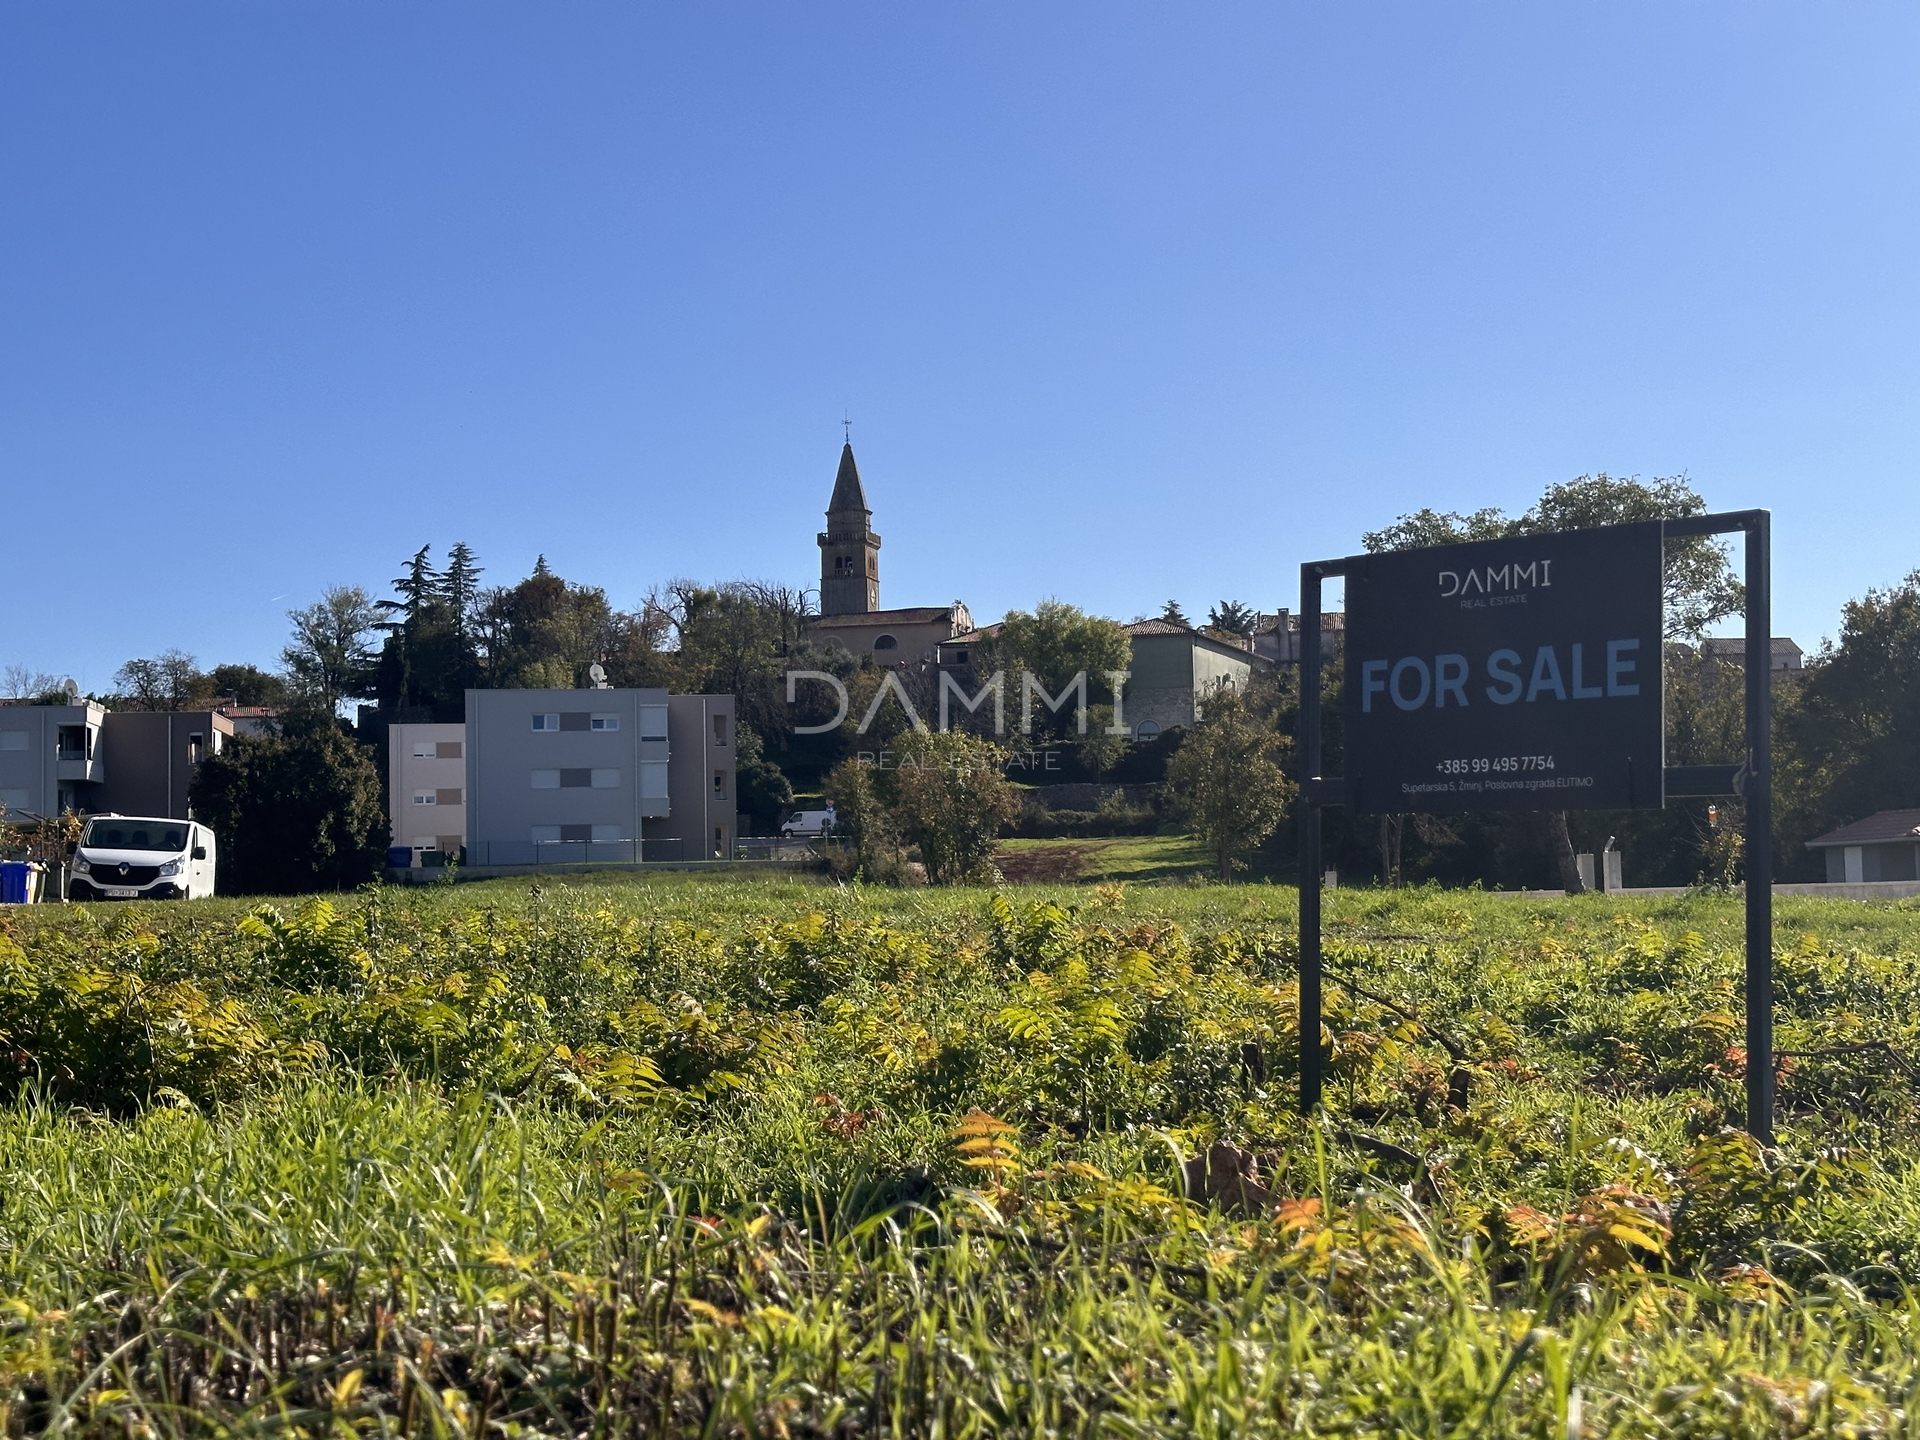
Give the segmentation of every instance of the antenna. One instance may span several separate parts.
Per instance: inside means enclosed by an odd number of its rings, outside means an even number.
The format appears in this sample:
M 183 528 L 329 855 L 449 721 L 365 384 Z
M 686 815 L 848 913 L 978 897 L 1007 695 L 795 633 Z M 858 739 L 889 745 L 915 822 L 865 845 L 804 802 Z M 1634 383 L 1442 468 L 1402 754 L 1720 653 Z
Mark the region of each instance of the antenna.
M 604 668 L 601 664 L 596 662 L 589 666 L 589 675 L 595 689 L 608 689 L 612 688 L 607 681 Z
M 79 691 L 76 681 L 70 676 L 63 680 L 60 687 L 69 704 L 74 703 L 77 699 Z
M 843 412 L 843 430 L 845 443 L 850 444 L 850 416 Z

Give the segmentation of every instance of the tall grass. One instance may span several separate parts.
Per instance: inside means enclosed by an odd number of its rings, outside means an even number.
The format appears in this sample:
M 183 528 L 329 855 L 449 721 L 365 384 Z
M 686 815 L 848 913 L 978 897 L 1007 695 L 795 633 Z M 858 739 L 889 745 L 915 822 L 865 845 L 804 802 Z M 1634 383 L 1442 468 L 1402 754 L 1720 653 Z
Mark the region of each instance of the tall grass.
M 191 907 L 18 917 L 0 948 L 0 1032 L 19 1097 L 0 1114 L 0 1433 L 1127 1435 L 1732 1435 L 1905 1433 L 1919 1375 L 1920 1174 L 1912 1080 L 1892 1061 L 1920 1050 L 1913 910 L 1782 908 L 1782 1047 L 1815 1051 L 1784 1074 L 1781 1148 L 1763 1153 L 1738 1138 L 1738 902 L 1534 905 L 1433 893 L 1335 897 L 1329 1115 L 1309 1125 L 1292 1114 L 1292 935 L 1284 891 L 1067 892 L 1035 899 L 683 886 L 368 895 L 330 909 Z M 1258 1158 L 1266 1197 L 1228 1211 L 1183 1164 L 1221 1139 Z

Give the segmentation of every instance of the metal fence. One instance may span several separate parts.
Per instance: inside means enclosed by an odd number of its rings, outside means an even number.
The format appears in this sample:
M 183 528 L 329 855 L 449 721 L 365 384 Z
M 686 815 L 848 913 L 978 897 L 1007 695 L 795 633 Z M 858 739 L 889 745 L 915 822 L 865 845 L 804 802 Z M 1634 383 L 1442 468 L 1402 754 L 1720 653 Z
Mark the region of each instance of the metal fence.
M 810 841 L 775 838 L 736 840 L 727 855 L 717 855 L 694 841 L 676 838 L 651 840 L 534 842 L 526 841 L 469 842 L 461 863 L 475 867 L 508 867 L 601 864 L 680 863 L 721 860 L 794 862 L 809 859 L 816 853 Z

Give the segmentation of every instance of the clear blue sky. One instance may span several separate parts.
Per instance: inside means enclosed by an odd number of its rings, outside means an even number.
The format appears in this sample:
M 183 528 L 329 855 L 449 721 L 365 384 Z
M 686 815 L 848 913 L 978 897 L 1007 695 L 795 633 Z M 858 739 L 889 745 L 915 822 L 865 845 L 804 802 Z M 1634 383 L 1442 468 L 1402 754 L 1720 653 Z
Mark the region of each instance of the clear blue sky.
M 524 576 L 537 555 L 627 605 L 665 577 L 816 579 L 815 545 L 847 412 L 882 536 L 883 604 L 968 602 L 981 619 L 1054 593 L 1123 620 L 1177 596 L 1193 614 L 1220 597 L 1294 605 L 1299 560 L 1355 550 L 1360 533 L 1417 506 L 1523 508 L 1547 483 L 1590 471 L 1689 476 L 1714 506 L 1775 510 L 1778 629 L 1808 642 L 1835 631 L 1842 601 L 1919 567 L 1920 6 L 1897 3 L 1013 3 L 139 3 L 0 1 L 0 657 L 105 687 L 118 662 L 175 644 L 213 661 L 275 661 L 289 608 L 339 581 L 383 586 L 419 544 L 473 543 L 496 583 Z

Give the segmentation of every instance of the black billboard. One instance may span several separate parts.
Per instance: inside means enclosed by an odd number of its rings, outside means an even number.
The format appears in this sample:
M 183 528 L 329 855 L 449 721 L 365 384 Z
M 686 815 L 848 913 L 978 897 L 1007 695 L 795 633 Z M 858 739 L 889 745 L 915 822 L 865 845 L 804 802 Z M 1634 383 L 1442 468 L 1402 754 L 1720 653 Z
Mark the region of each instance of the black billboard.
M 1345 563 L 1345 784 L 1350 813 L 1657 808 L 1663 804 L 1662 525 L 1657 521 L 1356 557 Z

